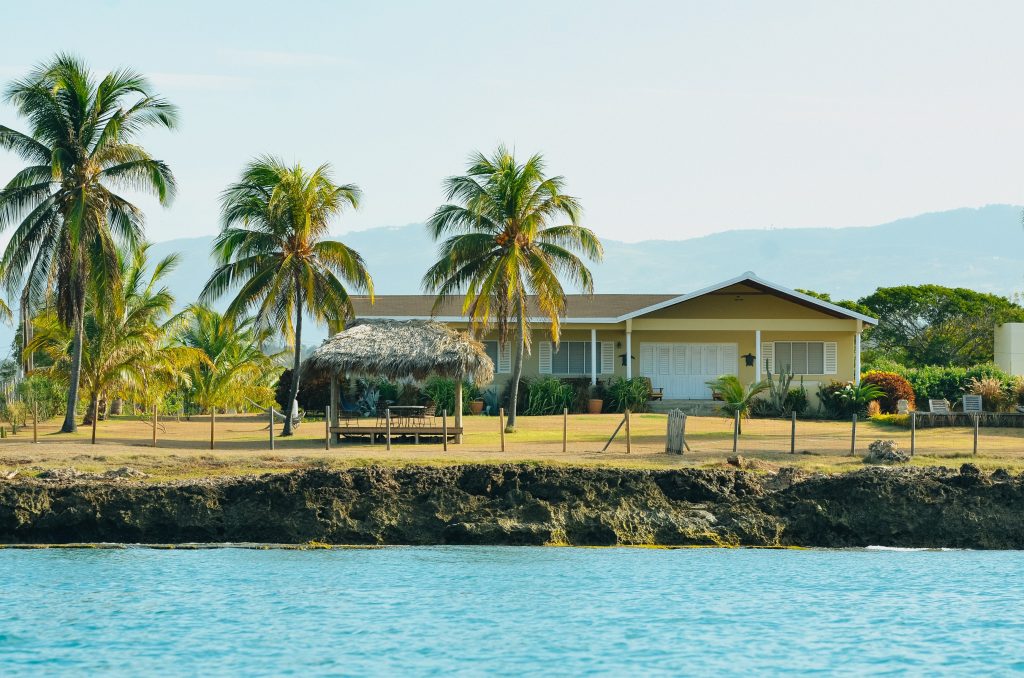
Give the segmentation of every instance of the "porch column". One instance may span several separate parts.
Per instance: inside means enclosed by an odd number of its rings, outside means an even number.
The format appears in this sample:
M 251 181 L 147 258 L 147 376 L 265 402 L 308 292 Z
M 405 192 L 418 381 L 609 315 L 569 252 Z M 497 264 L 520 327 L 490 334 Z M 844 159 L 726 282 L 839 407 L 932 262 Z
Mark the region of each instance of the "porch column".
M 340 426 L 340 392 L 339 373 L 332 372 L 330 378 L 330 426 L 333 428 Z M 335 436 L 336 441 L 340 442 L 340 433 L 338 434 L 331 432 L 328 436 Z
M 631 332 L 632 326 L 631 319 L 626 319 L 626 350 L 625 348 L 626 355 L 625 359 L 626 365 L 626 379 L 632 379 L 632 359 L 631 354 L 632 350 L 631 345 Z
M 760 382 L 763 368 L 761 348 L 762 344 L 761 339 L 761 330 L 755 330 L 755 349 L 756 369 L 754 382 Z
M 861 333 L 857 332 L 855 335 L 855 340 L 854 383 L 859 384 L 861 373 Z
M 591 363 L 590 367 L 591 375 L 591 386 L 596 385 L 597 381 L 597 336 L 596 329 L 591 329 Z

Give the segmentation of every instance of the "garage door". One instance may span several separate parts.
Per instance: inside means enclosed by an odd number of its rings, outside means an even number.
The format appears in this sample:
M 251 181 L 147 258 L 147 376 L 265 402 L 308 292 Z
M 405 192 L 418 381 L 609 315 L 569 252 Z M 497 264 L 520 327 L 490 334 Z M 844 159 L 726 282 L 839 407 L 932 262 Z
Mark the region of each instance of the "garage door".
M 711 399 L 711 391 L 706 382 L 725 374 L 737 375 L 738 365 L 738 349 L 735 343 L 647 343 L 640 343 L 640 374 L 650 378 L 655 388 L 663 388 L 665 399 Z

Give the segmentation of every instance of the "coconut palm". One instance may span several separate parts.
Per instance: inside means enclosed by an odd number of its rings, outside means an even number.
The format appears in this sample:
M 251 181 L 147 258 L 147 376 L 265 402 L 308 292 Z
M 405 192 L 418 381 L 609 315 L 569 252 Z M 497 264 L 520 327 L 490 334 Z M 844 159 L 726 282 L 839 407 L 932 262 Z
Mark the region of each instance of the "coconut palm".
M 204 359 L 188 368 L 192 399 L 211 416 L 210 449 L 214 448 L 216 409 L 232 406 L 247 407 L 250 400 L 260 405 L 272 403 L 274 395 L 273 383 L 281 371 L 275 361 L 276 356 L 265 355 L 261 348 L 270 334 L 268 330 L 258 328 L 254 320 L 223 315 L 207 307 L 195 305 L 187 310 L 189 319 L 178 339 L 178 345 L 201 351 Z
M 566 279 L 589 294 L 594 289 L 591 274 L 577 253 L 599 262 L 604 250 L 595 233 L 579 224 L 580 207 L 576 199 L 564 193 L 564 178 L 545 176 L 545 163 L 538 153 L 520 165 L 510 151 L 501 145 L 490 158 L 478 152 L 471 157 L 467 175 L 449 177 L 444 183 L 447 203 L 438 208 L 428 222 L 428 228 L 435 240 L 448 235 L 439 248 L 440 257 L 422 279 L 425 290 L 436 293 L 435 312 L 446 296 L 463 294 L 463 312 L 467 314 L 476 333 L 494 324 L 501 344 L 507 341 L 514 325 L 516 354 L 510 390 L 508 430 L 515 430 L 518 388 L 521 379 L 524 356 L 529 352 L 528 296 L 534 296 L 537 309 L 549 322 L 552 340 L 558 343 L 560 331 L 559 317 L 565 312 L 565 295 L 561 279 Z
M 105 410 L 106 396 L 140 392 L 151 373 L 158 373 L 167 361 L 184 361 L 188 356 L 162 353 L 169 333 L 179 322 L 170 316 L 174 299 L 168 288 L 159 283 L 178 263 L 178 255 L 169 255 L 150 268 L 148 257 L 149 244 L 143 244 L 126 256 L 119 256 L 114 268 L 116 281 L 111 287 L 108 275 L 94 275 L 90 277 L 83 324 L 84 338 L 81 360 L 83 389 L 90 400 L 84 424 L 92 426 L 92 438 L 95 443 L 96 422 Z M 67 374 L 71 359 L 70 350 L 74 342 L 74 331 L 62 322 L 55 308 L 49 308 L 35 318 L 34 335 L 26 348 L 27 352 L 40 352 L 52 360 L 51 373 Z
M 153 93 L 145 77 L 124 68 L 97 80 L 81 60 L 63 53 L 35 69 L 27 78 L 15 81 L 6 90 L 6 100 L 29 122 L 28 134 L 0 125 L 0 148 L 11 150 L 28 163 L 0 192 L 0 228 L 15 227 L 0 263 L 0 279 L 12 293 L 22 288 L 23 304 L 40 305 L 52 287 L 56 317 L 73 334 L 66 416 L 61 431 L 72 432 L 76 429 L 75 409 L 78 404 L 87 288 L 94 272 L 115 277 L 118 245 L 129 248 L 143 239 L 143 212 L 119 193 L 122 189 L 148 191 L 165 204 L 175 195 L 175 180 L 167 164 L 153 158 L 133 140 L 143 129 L 153 126 L 172 128 L 176 125 L 176 108 Z
M 226 311 L 229 318 L 253 314 L 259 326 L 281 328 L 286 341 L 294 347 L 293 368 L 288 403 L 295 401 L 299 386 L 302 322 L 304 313 L 336 330 L 355 314 L 346 284 L 373 297 L 373 283 L 360 254 L 337 240 L 327 239 L 330 223 L 347 207 L 357 207 L 361 191 L 353 184 L 335 185 L 328 164 L 308 172 L 299 165 L 287 166 L 278 158 L 263 155 L 246 165 L 240 181 L 230 186 L 222 195 L 222 230 L 213 245 L 219 263 L 199 298 L 205 303 L 238 286 L 238 292 Z M 282 435 L 292 435 L 293 422 L 287 417 Z

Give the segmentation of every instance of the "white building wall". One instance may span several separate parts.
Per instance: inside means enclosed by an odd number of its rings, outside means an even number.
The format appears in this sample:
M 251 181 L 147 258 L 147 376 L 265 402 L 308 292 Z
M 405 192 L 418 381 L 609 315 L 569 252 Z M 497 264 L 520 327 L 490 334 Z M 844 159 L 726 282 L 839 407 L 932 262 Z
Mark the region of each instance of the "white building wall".
M 996 364 L 1009 373 L 1015 375 L 1024 375 L 1024 323 L 1007 323 L 996 326 L 994 340 L 994 356 Z

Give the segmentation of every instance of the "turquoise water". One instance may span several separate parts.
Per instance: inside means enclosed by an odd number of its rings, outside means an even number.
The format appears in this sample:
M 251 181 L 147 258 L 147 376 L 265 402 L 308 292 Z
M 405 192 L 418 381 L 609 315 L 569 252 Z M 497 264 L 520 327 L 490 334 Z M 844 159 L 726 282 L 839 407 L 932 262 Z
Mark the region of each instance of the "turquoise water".
M 1015 552 L 792 551 L 438 547 L 316 551 L 219 549 L 164 551 L 144 549 L 0 551 L 0 675 L 122 675 L 441 674 L 455 670 L 470 674 L 729 674 L 815 672 L 997 673 L 1024 670 L 1024 554 Z

